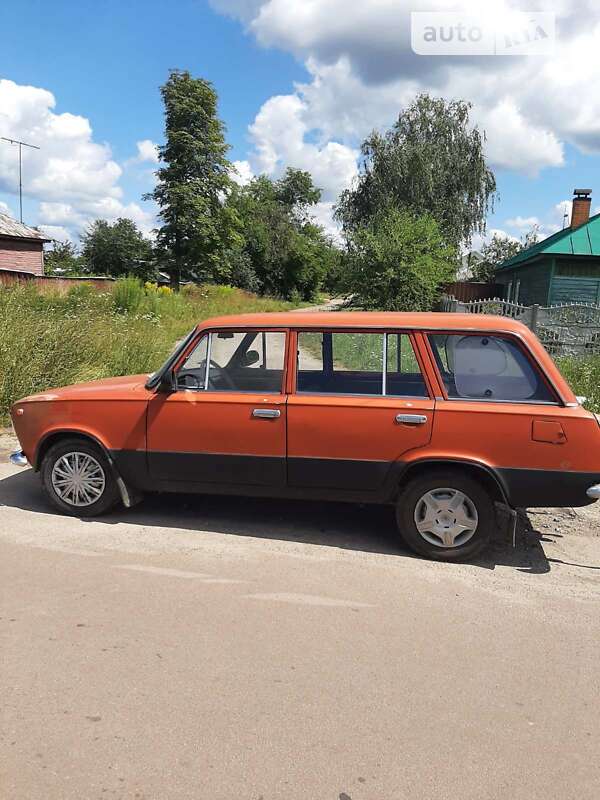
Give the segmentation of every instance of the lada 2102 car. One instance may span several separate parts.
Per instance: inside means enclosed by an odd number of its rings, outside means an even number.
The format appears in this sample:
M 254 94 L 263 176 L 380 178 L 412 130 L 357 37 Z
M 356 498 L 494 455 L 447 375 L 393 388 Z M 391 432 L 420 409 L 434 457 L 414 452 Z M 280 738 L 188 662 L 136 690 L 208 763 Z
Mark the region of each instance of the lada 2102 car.
M 452 560 L 471 556 L 485 545 L 493 528 L 495 502 L 514 507 L 582 506 L 600 497 L 600 428 L 596 416 L 583 408 L 534 334 L 522 324 L 505 318 L 459 314 L 354 312 L 254 314 L 210 319 L 194 329 L 157 373 L 80 384 L 31 396 L 14 404 L 10 413 L 23 450 L 11 458 L 40 472 L 47 498 L 63 513 L 81 516 L 101 515 L 121 501 L 128 507 L 145 492 L 200 492 L 395 504 L 400 534 L 412 549 L 430 558 Z

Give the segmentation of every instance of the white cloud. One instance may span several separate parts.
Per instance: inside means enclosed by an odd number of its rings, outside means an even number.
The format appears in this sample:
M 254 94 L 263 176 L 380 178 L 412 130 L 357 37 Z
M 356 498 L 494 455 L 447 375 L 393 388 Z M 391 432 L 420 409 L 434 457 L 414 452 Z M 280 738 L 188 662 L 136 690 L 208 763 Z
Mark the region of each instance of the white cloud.
M 526 217 L 518 216 L 517 217 L 506 220 L 506 225 L 510 227 L 526 233 L 535 227 L 539 227 L 541 224 L 539 219 L 535 216 Z
M 158 145 L 150 139 L 145 139 L 136 142 L 137 154 L 133 160 L 138 163 L 147 162 L 155 164 L 159 163 Z
M 323 228 L 326 234 L 339 244 L 343 242 L 340 227 L 333 220 L 333 209 L 334 203 L 321 201 L 311 208 L 311 215 L 314 221 Z
M 572 200 L 563 200 L 556 204 L 545 212 L 542 217 L 532 216 L 525 217 L 519 216 L 505 220 L 505 225 L 512 233 L 513 238 L 522 238 L 533 229 L 536 228 L 541 239 L 545 238 L 557 232 L 570 224 L 572 208 Z
M 420 90 L 449 99 L 463 98 L 473 102 L 472 119 L 487 133 L 486 150 L 491 166 L 535 175 L 546 168 L 565 165 L 564 147 L 567 142 L 587 152 L 600 152 L 600 94 L 590 89 L 600 82 L 600 12 L 593 0 L 538 0 L 536 9 L 556 12 L 558 36 L 555 55 L 548 57 L 425 58 L 415 55 L 410 48 L 410 11 L 432 10 L 428 0 L 370 0 L 352 4 L 344 0 L 212 0 L 213 7 L 242 21 L 248 31 L 264 46 L 283 48 L 303 60 L 312 79 L 295 87 L 293 94 L 268 99 L 251 129 L 257 150 L 257 167 L 268 171 L 281 168 L 288 158 L 297 154 L 287 141 L 310 143 L 317 140 L 319 154 L 325 154 L 331 141 L 354 149 L 371 129 L 391 126 L 400 111 Z M 518 5 L 512 0 L 499 0 L 482 6 L 480 0 L 437 0 L 436 10 L 499 14 Z
M 41 226 L 61 226 L 78 235 L 82 232 L 91 221 L 98 219 L 104 219 L 112 223 L 123 217 L 132 219 L 146 236 L 150 236 L 155 223 L 155 216 L 150 210 L 143 208 L 138 204 L 133 202 L 125 204 L 118 200 L 108 197 L 101 197 L 88 199 L 77 204 L 45 202 L 40 203 L 39 216 Z
M 3 78 L 0 82 L 0 135 L 15 137 L 39 146 L 39 150 L 23 149 L 23 174 L 24 196 L 40 200 L 39 216 L 36 222 L 42 226 L 57 226 L 65 229 L 72 236 L 76 236 L 88 222 L 98 217 L 113 220 L 120 216 L 133 218 L 147 233 L 152 227 L 155 219 L 152 211 L 144 209 L 136 203 L 123 203 L 123 190 L 119 185 L 122 169 L 113 158 L 108 144 L 94 142 L 91 124 L 86 118 L 66 112 L 58 113 L 54 111 L 56 101 L 51 92 L 41 88 L 19 85 Z M 4 143 L 0 150 L 0 191 L 15 194 L 18 190 L 18 164 L 16 148 Z M 138 152 L 149 155 L 148 140 L 138 143 Z
M 250 156 L 250 161 L 257 171 L 273 175 L 280 175 L 287 166 L 310 171 L 316 185 L 323 189 L 323 201 L 334 201 L 342 189 L 349 185 L 357 173 L 357 150 L 336 141 L 310 141 L 308 136 L 312 132 L 306 117 L 310 110 L 308 104 L 297 94 L 272 97 L 263 105 L 250 128 L 250 133 L 254 146 L 254 151 Z
M 73 241 L 73 238 L 68 230 L 64 226 L 44 225 L 40 225 L 39 227 L 42 232 L 49 238 L 56 241 L 63 242 Z
M 254 177 L 254 174 L 250 165 L 246 159 L 242 161 L 234 161 L 233 164 L 234 169 L 231 173 L 231 179 L 240 186 L 244 186 L 251 182 Z
M 12 209 L 3 201 L 0 201 L 0 213 L 6 214 L 10 216 L 14 216 Z
M 520 237 L 512 234 L 501 228 L 488 228 L 484 235 L 478 233 L 474 234 L 470 247 L 465 250 L 465 252 L 471 251 L 480 252 L 484 245 L 490 243 L 495 236 L 512 241 L 517 242 L 521 241 Z

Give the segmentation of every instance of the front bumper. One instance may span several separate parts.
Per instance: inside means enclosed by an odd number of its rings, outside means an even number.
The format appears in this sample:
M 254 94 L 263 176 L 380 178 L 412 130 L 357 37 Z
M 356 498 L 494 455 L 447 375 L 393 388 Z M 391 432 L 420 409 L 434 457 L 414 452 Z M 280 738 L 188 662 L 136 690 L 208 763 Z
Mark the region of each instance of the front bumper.
M 28 466 L 28 461 L 26 455 L 21 451 L 15 451 L 9 456 L 9 460 L 14 466 L 24 467 Z
M 587 496 L 591 499 L 596 500 L 600 499 L 600 484 L 596 484 L 588 488 L 586 491 Z

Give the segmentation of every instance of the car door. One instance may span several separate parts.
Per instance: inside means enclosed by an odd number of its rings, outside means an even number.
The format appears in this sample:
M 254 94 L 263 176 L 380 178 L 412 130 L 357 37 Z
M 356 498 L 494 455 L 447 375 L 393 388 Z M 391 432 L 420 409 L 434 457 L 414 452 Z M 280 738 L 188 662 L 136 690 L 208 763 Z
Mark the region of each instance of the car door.
M 298 331 L 294 344 L 297 354 L 293 395 L 288 398 L 288 482 L 289 486 L 367 492 L 374 492 L 382 487 L 392 468 L 406 452 L 425 446 L 430 440 L 433 422 L 434 402 L 410 333 L 403 331 L 388 332 L 335 330 L 323 331 Z
M 151 477 L 159 483 L 184 484 L 211 484 L 215 486 L 284 486 L 286 474 L 286 404 L 284 367 L 286 356 L 286 331 L 266 328 L 262 330 L 218 330 L 206 332 L 192 344 L 184 358 L 175 369 L 174 391 L 155 395 L 149 405 L 147 434 L 148 464 Z

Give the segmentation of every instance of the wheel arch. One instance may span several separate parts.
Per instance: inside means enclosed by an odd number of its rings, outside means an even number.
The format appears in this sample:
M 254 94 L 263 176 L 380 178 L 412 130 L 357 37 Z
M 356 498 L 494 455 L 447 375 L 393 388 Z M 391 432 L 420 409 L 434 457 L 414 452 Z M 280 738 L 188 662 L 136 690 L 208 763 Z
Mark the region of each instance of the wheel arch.
M 507 488 L 500 476 L 493 468 L 480 462 L 461 459 L 430 458 L 415 461 L 405 465 L 399 475 L 393 500 L 397 499 L 406 485 L 412 480 L 431 471 L 432 467 L 456 472 L 457 474 L 468 475 L 473 478 L 487 490 L 495 501 L 510 505 Z
M 87 431 L 75 429 L 61 429 L 49 431 L 41 438 L 37 446 L 32 464 L 34 470 L 39 472 L 44 457 L 50 448 L 55 444 L 64 439 L 77 438 L 90 442 L 96 445 L 100 448 L 107 459 L 113 470 L 115 469 L 113 460 L 105 444 L 98 438 Z
M 129 488 L 125 483 L 106 445 L 96 436 L 87 431 L 76 429 L 61 429 L 48 432 L 40 441 L 36 450 L 32 465 L 35 471 L 39 471 L 44 457 L 51 447 L 62 440 L 77 438 L 96 445 L 100 448 L 106 459 L 115 480 L 124 506 L 128 509 L 139 501 L 140 495 Z

